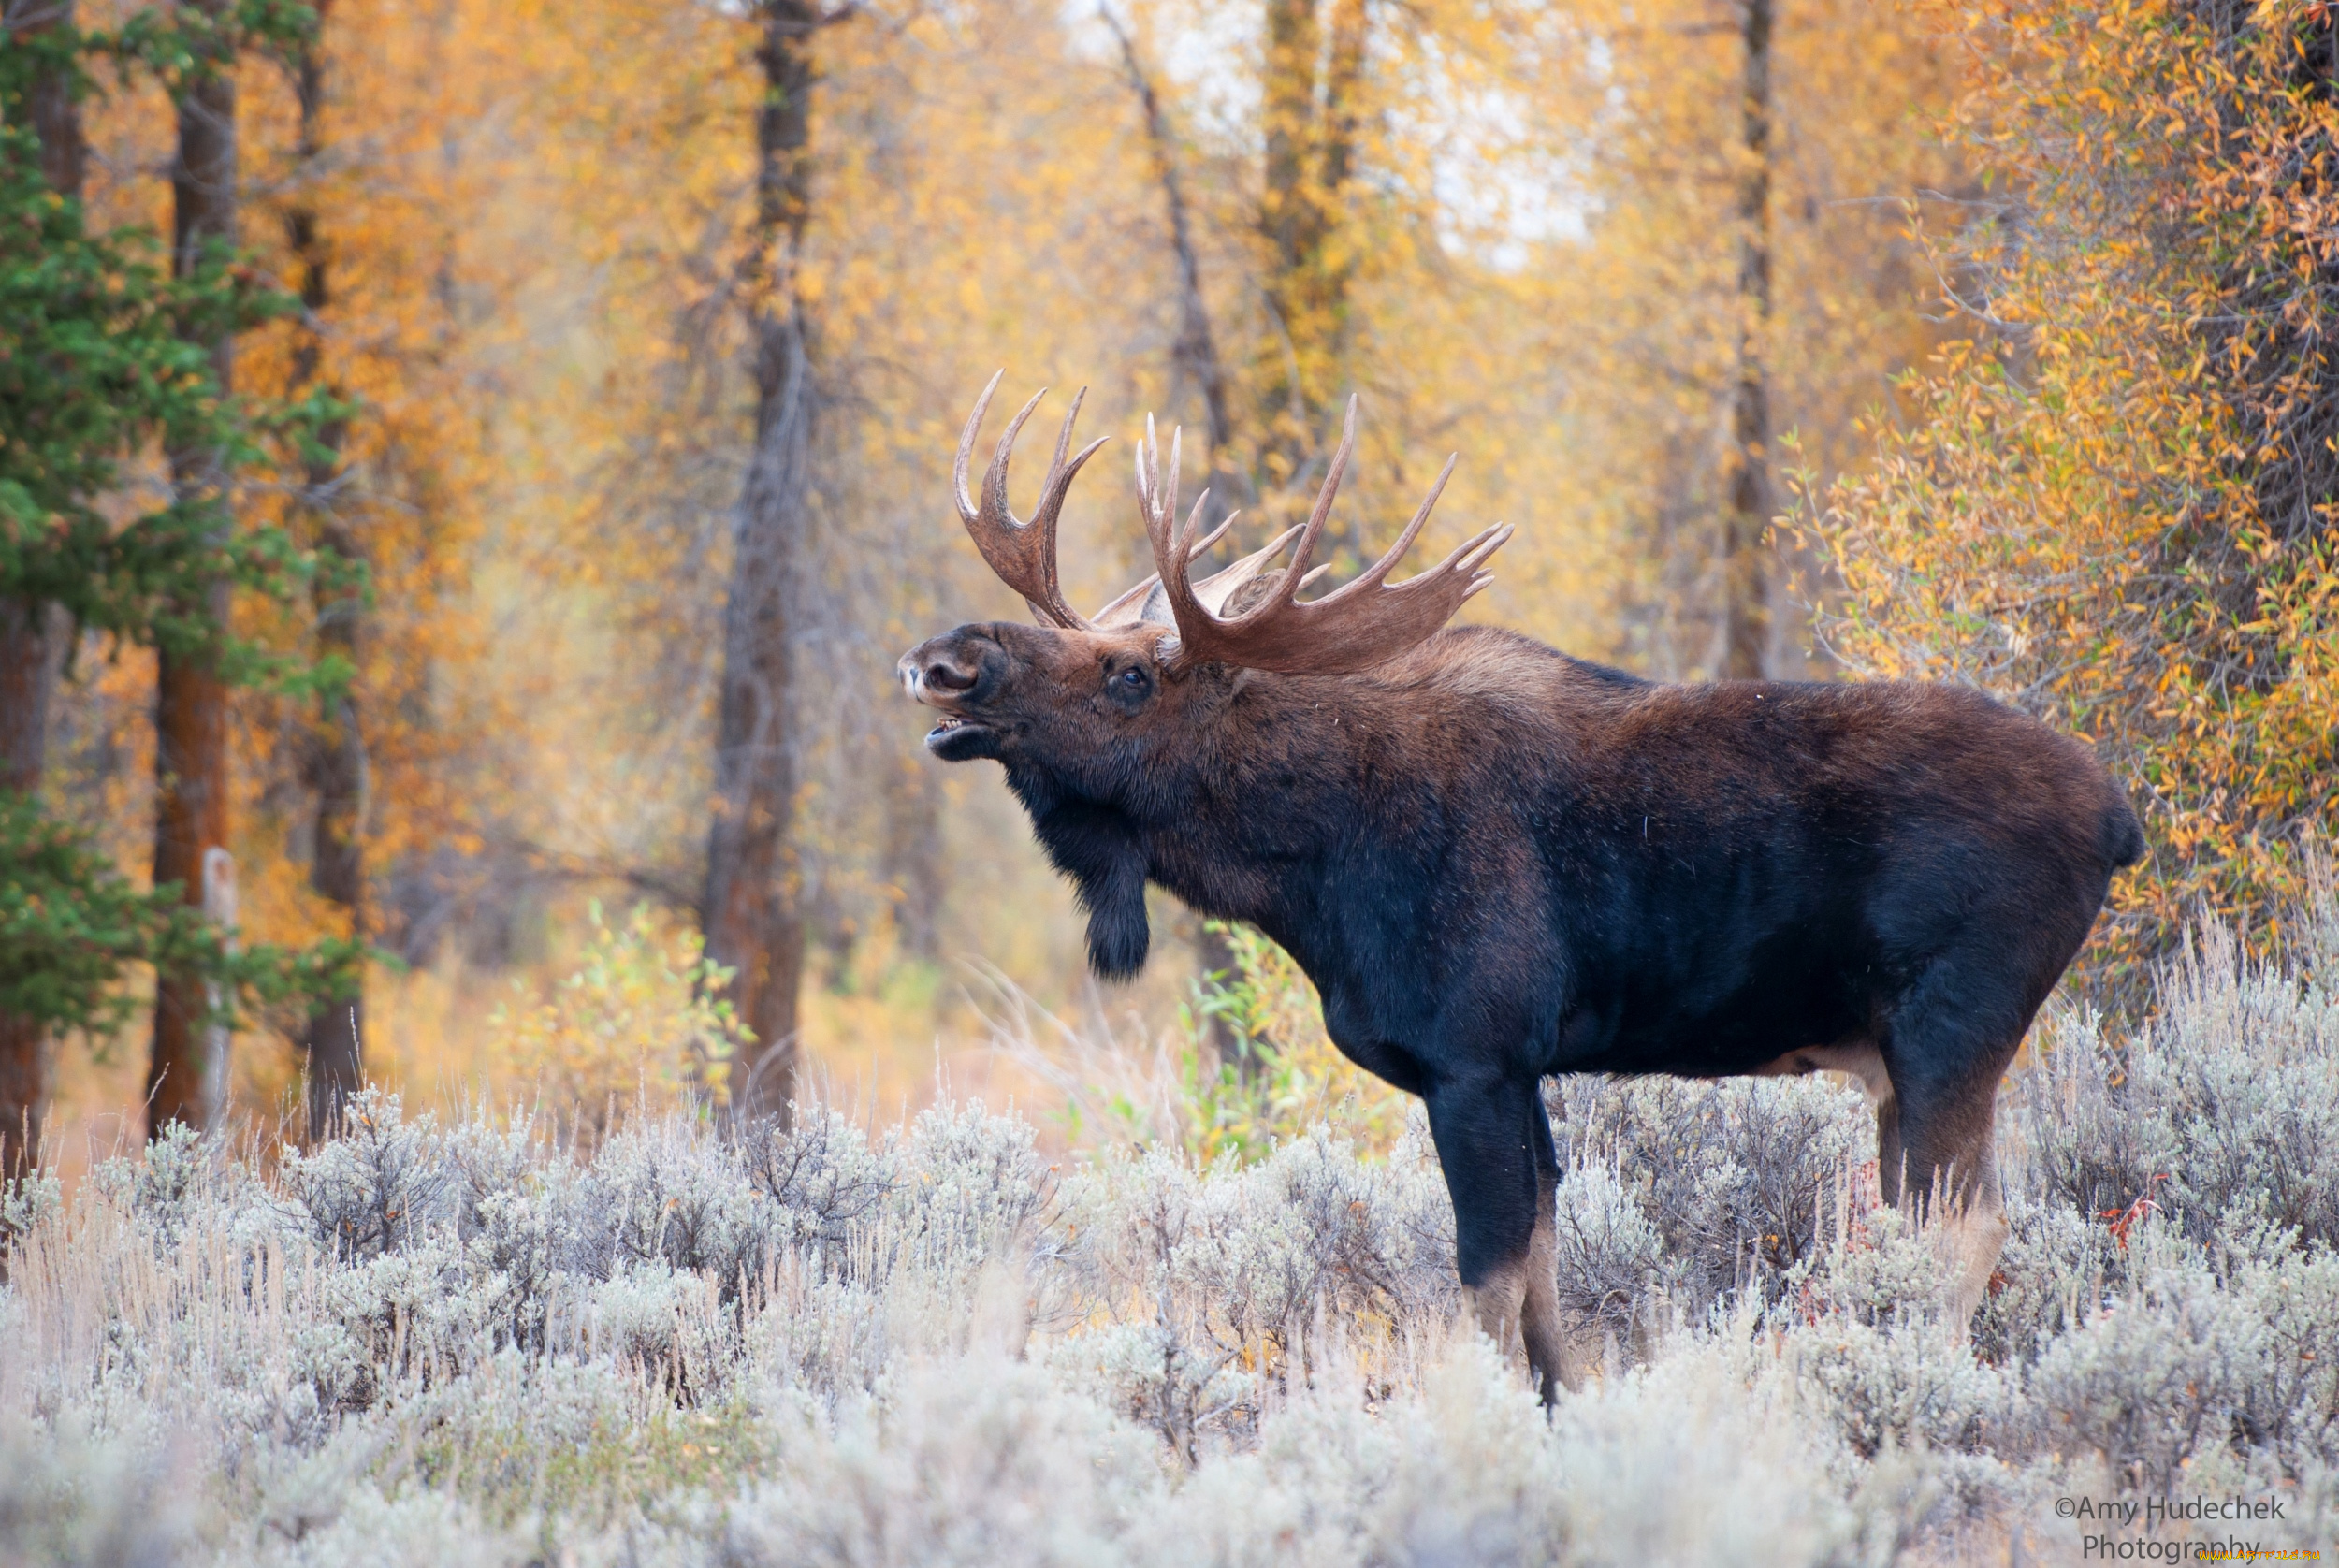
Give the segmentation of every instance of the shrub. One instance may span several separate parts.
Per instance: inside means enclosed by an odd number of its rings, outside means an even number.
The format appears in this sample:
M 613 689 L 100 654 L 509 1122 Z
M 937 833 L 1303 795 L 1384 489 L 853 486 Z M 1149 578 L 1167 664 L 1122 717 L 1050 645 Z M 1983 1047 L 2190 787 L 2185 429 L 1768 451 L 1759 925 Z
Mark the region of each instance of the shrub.
M 1229 1152 L 1248 1162 L 1329 1122 L 1353 1143 L 1376 1153 L 1389 1149 L 1406 1123 L 1405 1096 L 1348 1061 L 1327 1036 L 1314 988 L 1291 956 L 1249 925 L 1213 922 L 1234 958 L 1234 970 L 1200 980 L 1184 1015 L 1187 1025 L 1180 1108 L 1189 1149 L 1206 1164 Z M 1213 1022 L 1224 1025 L 1234 1040 L 1234 1059 L 1222 1061 L 1207 1035 Z
M 1787 1273 L 1821 1243 L 1823 1211 L 1873 1152 L 1872 1120 L 1859 1093 L 1819 1077 L 1697 1083 L 1670 1079 L 1617 1080 L 1579 1077 L 1559 1081 L 1547 1092 L 1563 1166 L 1572 1172 L 1605 1169 L 1632 1187 L 1634 1205 L 1662 1243 L 1666 1264 L 1648 1277 L 1678 1297 L 1679 1310 L 1700 1318 L 1715 1300 L 1748 1282 L 1775 1296 Z M 1594 1276 L 1576 1283 L 1577 1294 L 1612 1299 L 1617 1282 Z M 1563 1212 L 1576 1212 L 1583 1200 L 1570 1198 Z
M 2328 1540 L 2339 1497 L 2339 1260 L 2319 1166 L 2247 1157 L 2249 1139 L 2282 1136 L 2318 1150 L 2332 1116 L 2326 946 L 2247 966 L 2213 932 L 2162 982 L 2157 1013 L 2125 1033 L 2084 1013 L 2055 1017 L 2005 1103 L 1999 1150 L 2012 1236 L 1969 1340 L 1939 1317 L 1937 1236 L 1878 1206 L 1862 1097 L 1825 1081 L 1564 1083 L 1556 1273 L 1596 1373 L 1547 1418 L 1517 1365 L 1458 1324 L 1453 1215 L 1417 1110 L 1380 1153 L 1324 1125 L 1203 1165 L 1180 1138 L 1050 1163 L 1023 1120 L 954 1105 L 878 1130 L 804 1106 L 790 1127 L 724 1128 L 690 1109 L 641 1112 L 582 1145 L 555 1143 L 527 1116 L 407 1117 L 395 1096 L 358 1096 L 342 1139 L 262 1163 L 180 1130 L 67 1190 L 46 1177 L 10 1190 L 0 1338 L 0 1561 L 949 1562 L 1932 1562 L 2019 1528 L 2061 1551 L 2044 1500 L 2082 1488 L 2284 1489 L 2286 1545 Z
M 545 997 L 519 992 L 490 1017 L 489 1053 L 558 1105 L 575 1107 L 583 1121 L 580 1131 L 589 1141 L 607 1132 L 617 1107 L 638 1101 L 652 1110 L 721 1099 L 734 1050 L 748 1037 L 729 1003 L 718 995 L 731 976 L 703 957 L 704 939 L 638 905 L 620 927 L 608 925 L 597 900 L 588 907 L 593 932 L 582 965 Z

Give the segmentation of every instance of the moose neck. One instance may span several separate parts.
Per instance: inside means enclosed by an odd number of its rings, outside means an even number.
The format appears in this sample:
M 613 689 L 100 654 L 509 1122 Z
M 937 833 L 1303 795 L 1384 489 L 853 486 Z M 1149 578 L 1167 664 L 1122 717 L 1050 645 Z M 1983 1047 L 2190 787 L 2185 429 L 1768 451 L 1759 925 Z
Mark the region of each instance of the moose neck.
M 1035 830 L 1054 865 L 1072 879 L 1088 916 L 1091 965 L 1105 978 L 1125 978 L 1141 966 L 1149 941 L 1143 886 L 1156 881 L 1204 916 L 1251 922 L 1286 944 L 1318 906 L 1329 856 L 1370 807 L 1363 763 L 1394 721 L 1395 692 L 1359 677 L 1299 677 L 1253 673 L 1236 681 L 1223 707 L 1173 747 L 1082 777 L 1024 763 L 1010 763 L 1008 780 L 1032 817 Z

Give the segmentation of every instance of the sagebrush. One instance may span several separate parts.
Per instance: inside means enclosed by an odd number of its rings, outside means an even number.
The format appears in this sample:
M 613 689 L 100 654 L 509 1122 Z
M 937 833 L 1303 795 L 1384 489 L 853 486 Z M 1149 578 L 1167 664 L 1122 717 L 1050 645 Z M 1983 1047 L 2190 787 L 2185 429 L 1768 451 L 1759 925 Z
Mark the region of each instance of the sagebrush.
M 791 1127 L 724 1139 L 708 1120 L 643 1113 L 583 1152 L 518 1116 L 438 1120 L 370 1093 L 337 1142 L 259 1157 L 177 1132 L 65 1192 L 49 1177 L 7 1195 L 7 1279 L 0 1305 L 0 1561 L 80 1563 L 1874 1563 L 2076 1557 L 2083 1527 L 2056 1517 L 2055 1497 L 2184 1488 L 2281 1497 L 2286 1518 L 2248 1528 L 2259 1546 L 2324 1545 L 2339 1517 L 2339 935 L 2328 921 L 2279 965 L 2247 962 L 2215 930 L 2162 979 L 2153 1020 L 2125 1033 L 2074 1009 L 2056 1013 L 2006 1096 L 2001 1150 L 2012 1231 L 1998 1288 L 1968 1336 L 1939 1319 L 1930 1237 L 1874 1202 L 1867 1108 L 1830 1081 L 1563 1082 L 1551 1093 L 1566 1158 L 1557 1266 L 1595 1378 L 1546 1419 L 1518 1370 L 1455 1324 L 1451 1212 L 1417 1117 L 1385 1157 L 1366 1157 L 1329 1127 L 1204 1168 L 1174 1144 L 1052 1158 L 1023 1119 L 958 1105 L 886 1126 L 805 1106 Z

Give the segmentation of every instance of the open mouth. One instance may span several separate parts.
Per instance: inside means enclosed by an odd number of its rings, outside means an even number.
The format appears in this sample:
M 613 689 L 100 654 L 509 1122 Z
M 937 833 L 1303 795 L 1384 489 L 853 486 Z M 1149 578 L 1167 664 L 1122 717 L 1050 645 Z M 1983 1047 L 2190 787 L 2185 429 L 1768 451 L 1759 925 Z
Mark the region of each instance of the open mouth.
M 992 731 L 983 723 L 956 715 L 942 715 L 924 738 L 924 744 L 931 753 L 947 761 L 963 761 L 978 756 L 993 754 Z

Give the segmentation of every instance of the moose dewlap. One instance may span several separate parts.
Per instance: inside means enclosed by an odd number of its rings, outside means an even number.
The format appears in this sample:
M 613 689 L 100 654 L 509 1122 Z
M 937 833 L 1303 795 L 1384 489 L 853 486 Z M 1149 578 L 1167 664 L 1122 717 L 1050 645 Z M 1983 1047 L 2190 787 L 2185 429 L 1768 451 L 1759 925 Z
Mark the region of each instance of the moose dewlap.
M 1976 1305 L 2005 1233 L 1990 1145 L 1997 1087 L 2031 1019 L 2086 937 L 2115 870 L 2140 858 L 2143 837 L 2124 795 L 2082 745 L 1969 689 L 1895 683 L 1650 683 L 1490 628 L 1446 628 L 1510 530 L 1489 529 L 1407 582 L 1386 581 L 1426 523 L 1453 460 L 1387 554 L 1334 593 L 1299 598 L 1355 443 L 1356 402 L 1307 524 L 1200 582 L 1188 567 L 1228 526 L 1198 538 L 1205 500 L 1177 519 L 1177 437 L 1165 470 L 1149 423 L 1137 460 L 1138 500 L 1158 572 L 1088 618 L 1070 610 L 1058 585 L 1055 532 L 1068 486 L 1101 442 L 1070 453 L 1076 397 L 1029 522 L 1014 517 L 1006 497 L 1009 456 L 1037 396 L 1010 423 L 975 498 L 966 493 L 969 458 L 998 376 L 967 421 L 956 457 L 956 503 L 976 545 L 1041 624 L 971 623 L 922 644 L 899 661 L 908 692 L 941 715 L 926 745 L 942 761 L 995 760 L 1087 914 L 1090 964 L 1107 979 L 1134 974 L 1148 952 L 1145 884 L 1159 883 L 1201 915 L 1249 922 L 1288 951 L 1318 988 L 1330 1038 L 1357 1064 L 1423 1099 L 1457 1218 L 1459 1271 L 1481 1321 L 1502 1343 L 1518 1329 L 1547 1400 L 1571 1380 L 1549 1252 L 1558 1161 L 1539 1087 L 1547 1074 L 1589 1072 L 1714 1076 L 1853 1071 L 1874 1097 L 1885 1198 L 1920 1205 L 1959 1232 L 1953 1311 Z

